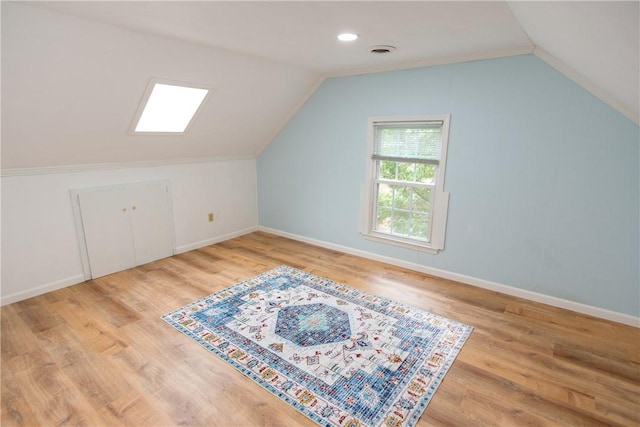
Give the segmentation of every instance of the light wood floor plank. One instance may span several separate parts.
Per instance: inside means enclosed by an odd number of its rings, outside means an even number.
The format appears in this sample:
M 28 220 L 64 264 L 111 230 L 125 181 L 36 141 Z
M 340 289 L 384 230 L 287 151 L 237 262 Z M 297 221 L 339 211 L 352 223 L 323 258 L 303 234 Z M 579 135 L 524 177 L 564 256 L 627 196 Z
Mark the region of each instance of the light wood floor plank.
M 313 426 L 313 422 L 162 321 L 161 316 L 193 301 L 282 264 L 301 269 L 474 326 L 474 330 L 417 425 L 461 426 L 488 425 L 516 426 L 605 425 L 640 426 L 640 330 L 627 326 L 411 271 L 256 231 L 247 235 L 2 307 L 1 392 L 1 422 L 3 426 L 91 425 L 100 426 Z

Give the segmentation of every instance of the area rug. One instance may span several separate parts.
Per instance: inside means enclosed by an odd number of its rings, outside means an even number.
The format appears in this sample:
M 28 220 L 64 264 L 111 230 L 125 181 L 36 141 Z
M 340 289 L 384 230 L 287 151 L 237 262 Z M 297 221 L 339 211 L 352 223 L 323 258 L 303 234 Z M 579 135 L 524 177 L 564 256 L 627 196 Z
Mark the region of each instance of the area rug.
M 203 346 L 264 388 L 323 426 L 355 427 L 360 426 L 414 426 L 472 330 L 469 326 L 287 266 L 281 266 L 211 295 L 163 316 L 165 321 Z

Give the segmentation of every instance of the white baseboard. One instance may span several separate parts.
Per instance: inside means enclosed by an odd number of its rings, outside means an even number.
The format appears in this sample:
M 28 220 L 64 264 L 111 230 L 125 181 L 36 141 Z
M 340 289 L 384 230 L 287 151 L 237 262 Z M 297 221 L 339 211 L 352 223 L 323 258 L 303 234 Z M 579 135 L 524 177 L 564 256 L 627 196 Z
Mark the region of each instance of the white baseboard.
M 23 300 L 83 282 L 87 280 L 82 273 L 74 276 L 27 290 L 0 297 L 0 306 L 2 306 Z M 175 255 L 184 252 L 217 243 L 247 234 L 256 231 L 258 226 L 247 228 L 236 232 L 230 233 L 210 239 L 205 240 L 176 248 Z
M 176 248 L 176 254 L 189 251 L 244 235 L 258 230 L 321 247 L 377 261 L 431 275 L 533 301 L 636 327 L 640 327 L 640 319 L 633 316 L 568 300 L 526 290 L 448 271 L 434 268 L 340 245 L 335 244 L 290 233 L 266 227 L 252 227 Z M 0 297 L 0 306 L 2 306 L 33 297 L 69 286 L 84 282 L 86 278 L 81 274 L 23 291 Z
M 256 226 L 223 235 L 182 246 L 176 248 L 175 254 L 179 254 L 214 244 L 237 237 L 248 234 L 257 230 L 259 228 Z
M 74 276 L 57 281 L 34 288 L 4 296 L 0 300 L 0 306 L 2 306 L 40 295 L 66 287 L 80 283 L 85 281 L 84 275 L 80 274 L 75 276 Z
M 434 268 L 381 255 L 306 237 L 266 227 L 259 226 L 258 230 L 310 244 L 345 253 L 381 262 L 438 277 L 490 290 L 533 301 L 620 323 L 640 328 L 640 319 L 633 316 L 560 298 L 526 290 L 448 271 Z

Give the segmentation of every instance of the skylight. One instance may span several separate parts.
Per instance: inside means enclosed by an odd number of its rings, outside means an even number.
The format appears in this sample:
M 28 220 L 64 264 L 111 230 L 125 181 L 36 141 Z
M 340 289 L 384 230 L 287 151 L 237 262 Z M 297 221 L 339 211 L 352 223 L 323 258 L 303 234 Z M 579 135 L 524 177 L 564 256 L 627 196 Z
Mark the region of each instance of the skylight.
M 152 79 L 145 93 L 141 107 L 136 115 L 135 126 L 133 132 L 137 134 L 144 133 L 183 134 L 204 102 L 209 92 L 209 89 L 188 84 L 174 83 Z

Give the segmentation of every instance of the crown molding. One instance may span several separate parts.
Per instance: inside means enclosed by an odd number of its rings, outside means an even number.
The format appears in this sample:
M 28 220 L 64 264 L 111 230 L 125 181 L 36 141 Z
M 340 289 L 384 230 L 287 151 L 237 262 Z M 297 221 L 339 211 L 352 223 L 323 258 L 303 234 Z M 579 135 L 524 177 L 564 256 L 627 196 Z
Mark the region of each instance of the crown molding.
M 451 56 L 411 62 L 393 65 L 355 69 L 342 72 L 326 73 L 322 76 L 326 79 L 329 78 L 359 75 L 402 70 L 407 69 L 418 68 L 459 63 L 521 55 L 532 54 L 535 49 L 535 45 L 526 45 L 528 46 L 476 53 Z
M 143 168 L 179 165 L 201 163 L 209 163 L 256 159 L 255 155 L 251 154 L 240 154 L 242 155 L 215 156 L 196 158 L 171 159 L 131 162 L 103 163 L 55 166 L 47 167 L 23 168 L 12 168 L 0 170 L 0 177 L 38 175 L 85 172 L 93 171 L 104 170 Z
M 619 103 L 619 102 L 605 92 L 601 87 L 594 83 L 579 72 L 564 63 L 540 47 L 536 46 L 533 52 L 534 55 L 541 59 L 556 70 L 579 85 L 586 90 L 635 123 L 640 125 L 640 115 Z
M 521 47 L 463 55 L 452 56 L 433 59 L 386 66 L 356 69 L 347 71 L 321 74 L 317 81 L 301 99 L 273 133 L 259 148 L 256 152 L 256 158 L 265 149 L 302 107 L 324 81 L 330 78 L 334 78 L 393 71 L 416 68 L 501 58 L 505 57 L 532 54 L 538 57 L 558 71 L 613 108 L 621 114 L 636 123 L 640 125 L 640 116 L 622 105 L 589 80 L 544 50 L 534 44 Z
M 284 120 L 259 148 L 255 153 L 257 158 L 261 153 L 282 130 L 287 124 L 297 113 L 323 82 L 329 78 L 333 78 L 402 70 L 407 69 L 417 68 L 458 63 L 490 59 L 528 54 L 532 54 L 535 48 L 534 44 L 523 47 L 471 54 L 451 56 L 427 60 L 411 62 L 393 65 L 356 69 L 340 72 L 331 72 L 321 74 L 315 83 L 303 97 L 298 102 Z

